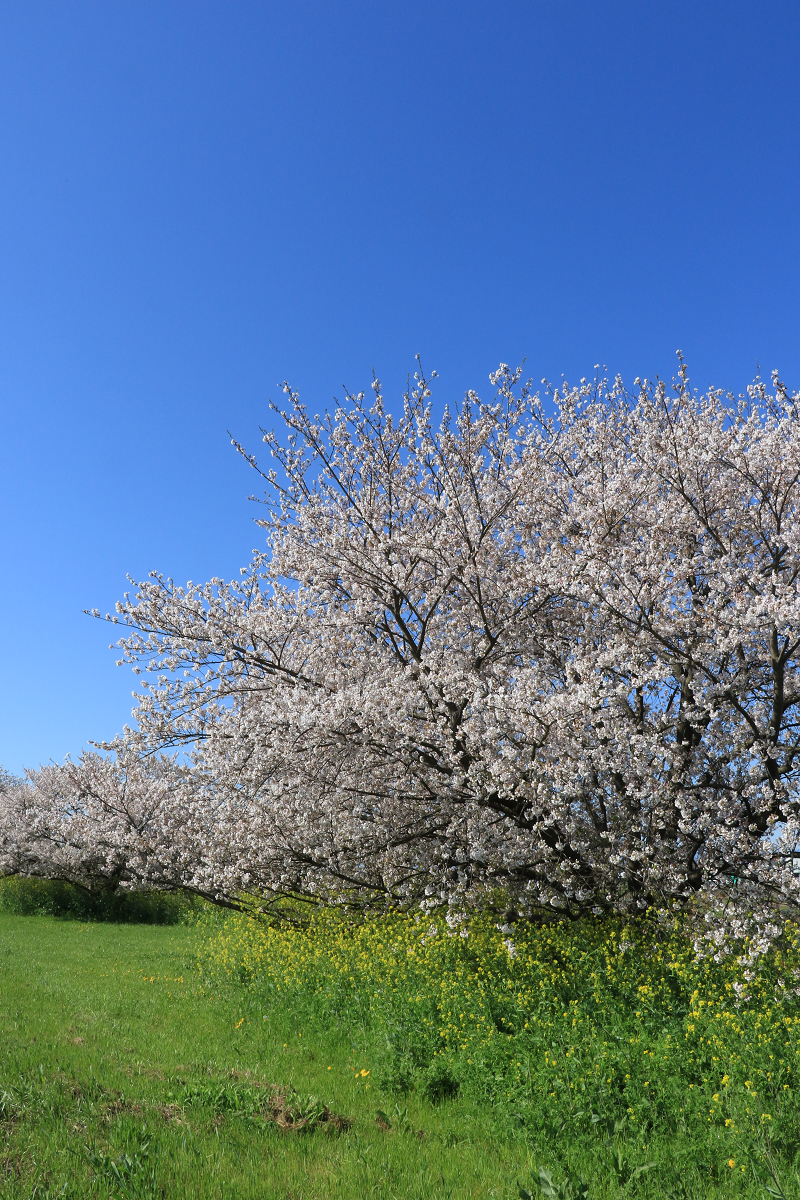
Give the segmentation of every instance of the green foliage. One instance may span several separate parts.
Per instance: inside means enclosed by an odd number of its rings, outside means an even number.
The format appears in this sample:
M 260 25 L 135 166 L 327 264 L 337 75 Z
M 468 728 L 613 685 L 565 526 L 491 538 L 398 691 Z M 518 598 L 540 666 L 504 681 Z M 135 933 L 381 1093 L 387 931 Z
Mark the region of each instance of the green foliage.
M 556 1184 L 551 1173 L 545 1167 L 539 1167 L 538 1178 L 534 1180 L 533 1186 L 537 1188 L 537 1193 L 549 1200 L 589 1200 L 590 1195 L 588 1184 L 582 1178 L 569 1176 L 560 1184 Z M 519 1187 L 520 1200 L 533 1200 L 533 1194 L 523 1187 Z
M 611 1162 L 614 1175 L 620 1188 L 626 1188 L 643 1174 L 656 1167 L 656 1162 L 649 1162 L 634 1166 L 626 1154 L 616 1146 L 612 1151 Z
M 538 927 L 516 924 L 512 938 L 488 916 L 474 919 L 467 937 L 454 936 L 444 920 L 404 913 L 354 919 L 338 911 L 322 910 L 304 928 L 268 927 L 239 915 L 209 927 L 199 962 L 208 979 L 233 981 L 266 1004 L 282 1004 L 316 1023 L 358 1023 L 368 1041 L 376 1080 L 389 1094 L 418 1094 L 437 1105 L 463 1094 L 492 1107 L 498 1125 L 508 1131 L 558 1129 L 566 1136 L 611 1144 L 624 1127 L 629 1138 L 646 1144 L 652 1133 L 702 1143 L 712 1136 L 734 1161 L 743 1136 L 781 1138 L 800 1125 L 800 1004 L 796 993 L 800 964 L 796 929 L 788 924 L 781 944 L 752 970 L 743 959 L 697 959 L 689 932 L 675 921 L 591 920 Z M 643 1161 L 611 1156 L 607 1169 L 623 1188 L 645 1173 Z
M 437 1056 L 429 1064 L 422 1078 L 422 1093 L 431 1104 L 437 1105 L 456 1096 L 460 1087 L 460 1082 L 446 1062 L 441 1057 Z
M 85 921 L 170 925 L 186 922 L 203 907 L 202 903 L 189 895 L 178 893 L 126 891 L 122 889 L 91 892 L 68 882 L 20 876 L 11 876 L 0 879 L 0 912 L 23 916 L 42 915 Z
M 417 1090 L 399 1105 L 382 1096 L 373 1080 L 369 1050 L 358 1022 L 313 1026 L 291 1008 L 266 1004 L 237 984 L 212 987 L 195 969 L 200 934 L 195 925 L 167 927 L 86 923 L 0 914 L 0 1094 L 7 1093 L 0 1119 L 0 1200 L 114 1200 L 123 1195 L 111 1164 L 134 1178 L 127 1186 L 151 1186 L 154 1171 L 159 1200 L 365 1200 L 439 1200 L 515 1196 L 513 1181 L 528 1169 L 526 1145 L 498 1135 L 492 1114 L 456 1098 L 432 1106 Z M 391 1128 L 383 1128 L 375 1118 L 378 1105 L 391 1114 Z
M 115 1157 L 91 1148 L 86 1149 L 86 1158 L 96 1176 L 107 1179 L 115 1193 L 130 1200 L 148 1200 L 159 1196 L 155 1159 L 156 1154 L 151 1151 L 151 1143 L 149 1139 L 141 1141 L 133 1148 Z

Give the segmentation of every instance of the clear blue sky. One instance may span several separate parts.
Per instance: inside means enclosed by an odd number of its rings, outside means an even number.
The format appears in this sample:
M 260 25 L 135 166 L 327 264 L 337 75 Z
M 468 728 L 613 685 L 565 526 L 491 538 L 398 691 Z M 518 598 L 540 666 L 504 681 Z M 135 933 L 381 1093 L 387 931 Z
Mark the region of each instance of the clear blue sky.
M 490 369 L 525 358 L 533 378 L 588 375 L 597 361 L 626 376 L 672 374 L 678 346 L 687 353 L 693 382 L 742 389 L 760 365 L 800 387 L 799 141 L 800 6 L 795 3 L 678 2 L 366 3 L 39 3 L 5 4 L 0 13 L 0 636 L 0 763 L 15 771 L 113 735 L 129 720 L 134 676 L 115 665 L 108 628 L 82 615 L 84 607 L 110 608 L 134 577 L 156 568 L 181 580 L 235 575 L 260 539 L 246 497 L 256 481 L 226 441 L 226 427 L 254 448 L 277 383 L 288 377 L 312 407 L 322 408 L 342 388 L 367 386 L 374 365 L 389 395 L 399 396 L 416 352 L 441 373 L 440 399 L 487 388 Z

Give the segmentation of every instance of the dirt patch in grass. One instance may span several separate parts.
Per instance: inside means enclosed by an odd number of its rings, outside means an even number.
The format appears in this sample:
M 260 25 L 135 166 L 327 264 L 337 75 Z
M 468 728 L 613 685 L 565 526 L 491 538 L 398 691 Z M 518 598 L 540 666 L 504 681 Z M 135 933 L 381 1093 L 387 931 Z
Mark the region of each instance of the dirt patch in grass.
M 25 1161 L 23 1156 L 14 1154 L 0 1158 L 0 1178 L 20 1180 L 27 1173 Z
M 120 1093 L 112 1099 L 103 1104 L 101 1110 L 101 1118 L 105 1124 L 109 1124 L 118 1117 L 126 1115 L 132 1115 L 137 1116 L 141 1114 L 143 1110 L 139 1103 L 129 1101 Z
M 246 1083 L 213 1082 L 192 1084 L 179 1080 L 183 1093 L 179 1100 L 184 1108 L 209 1108 L 217 1114 L 266 1121 L 288 1132 L 310 1131 L 318 1127 L 332 1133 L 348 1130 L 352 1123 L 349 1118 L 334 1112 L 315 1095 L 299 1093 L 296 1089 L 255 1081 Z
M 176 1103 L 157 1105 L 156 1108 L 165 1123 L 172 1123 L 180 1125 L 185 1123 L 183 1111 Z
M 299 1093 L 276 1088 L 272 1091 L 264 1114 L 266 1118 L 282 1129 L 293 1132 L 307 1131 L 319 1126 L 333 1133 L 344 1132 L 351 1127 L 352 1121 L 343 1115 L 334 1113 L 324 1104 L 311 1097 L 303 1097 Z

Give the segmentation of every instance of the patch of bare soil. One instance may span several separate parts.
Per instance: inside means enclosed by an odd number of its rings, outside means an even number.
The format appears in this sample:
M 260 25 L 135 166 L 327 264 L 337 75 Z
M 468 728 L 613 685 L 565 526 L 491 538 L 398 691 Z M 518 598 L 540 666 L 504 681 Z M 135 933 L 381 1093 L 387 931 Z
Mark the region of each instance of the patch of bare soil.
M 0 1178 L 20 1180 L 26 1172 L 26 1164 L 23 1156 L 18 1154 L 3 1156 L 0 1160 Z
M 125 1115 L 140 1115 L 142 1111 L 142 1106 L 136 1102 L 127 1100 L 122 1093 L 117 1092 L 111 1099 L 103 1103 L 101 1110 L 101 1118 L 105 1124 L 109 1124 L 117 1117 Z
M 329 1108 L 314 1097 L 304 1097 L 296 1092 L 274 1088 L 264 1108 L 264 1116 L 283 1130 L 294 1132 L 307 1131 L 317 1127 L 322 1127 L 331 1132 L 343 1132 L 351 1127 L 352 1121 L 348 1118 L 332 1112 Z
M 179 1105 L 175 1104 L 163 1104 L 156 1106 L 156 1111 L 158 1111 L 165 1123 L 173 1123 L 179 1125 L 185 1124 L 183 1111 Z

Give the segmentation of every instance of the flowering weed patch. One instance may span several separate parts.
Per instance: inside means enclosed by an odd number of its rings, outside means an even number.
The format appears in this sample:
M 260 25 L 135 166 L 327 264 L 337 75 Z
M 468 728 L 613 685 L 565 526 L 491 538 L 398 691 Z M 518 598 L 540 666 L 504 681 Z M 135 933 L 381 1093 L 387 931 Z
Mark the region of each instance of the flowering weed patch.
M 769 1158 L 777 1154 L 790 1172 L 800 1147 L 797 1077 L 800 1060 L 800 1003 L 794 986 L 800 958 L 796 930 L 787 925 L 781 944 L 753 970 L 741 958 L 697 959 L 688 933 L 678 922 L 591 920 L 540 927 L 502 924 L 488 915 L 473 920 L 468 929 L 440 918 L 398 914 L 355 920 L 334 909 L 316 912 L 307 928 L 268 928 L 236 915 L 208 932 L 199 963 L 209 978 L 238 980 L 266 1006 L 302 1011 L 308 1020 L 335 1021 L 365 1030 L 372 1081 L 385 1091 L 419 1092 L 435 1105 L 461 1092 L 491 1107 L 500 1128 L 552 1153 L 552 1143 L 577 1142 L 602 1147 L 603 1173 L 620 1187 L 645 1186 L 654 1140 L 673 1144 L 673 1167 L 701 1168 L 734 1192 L 760 1175 L 769 1183 Z M 638 1148 L 638 1157 L 630 1158 L 626 1145 Z

